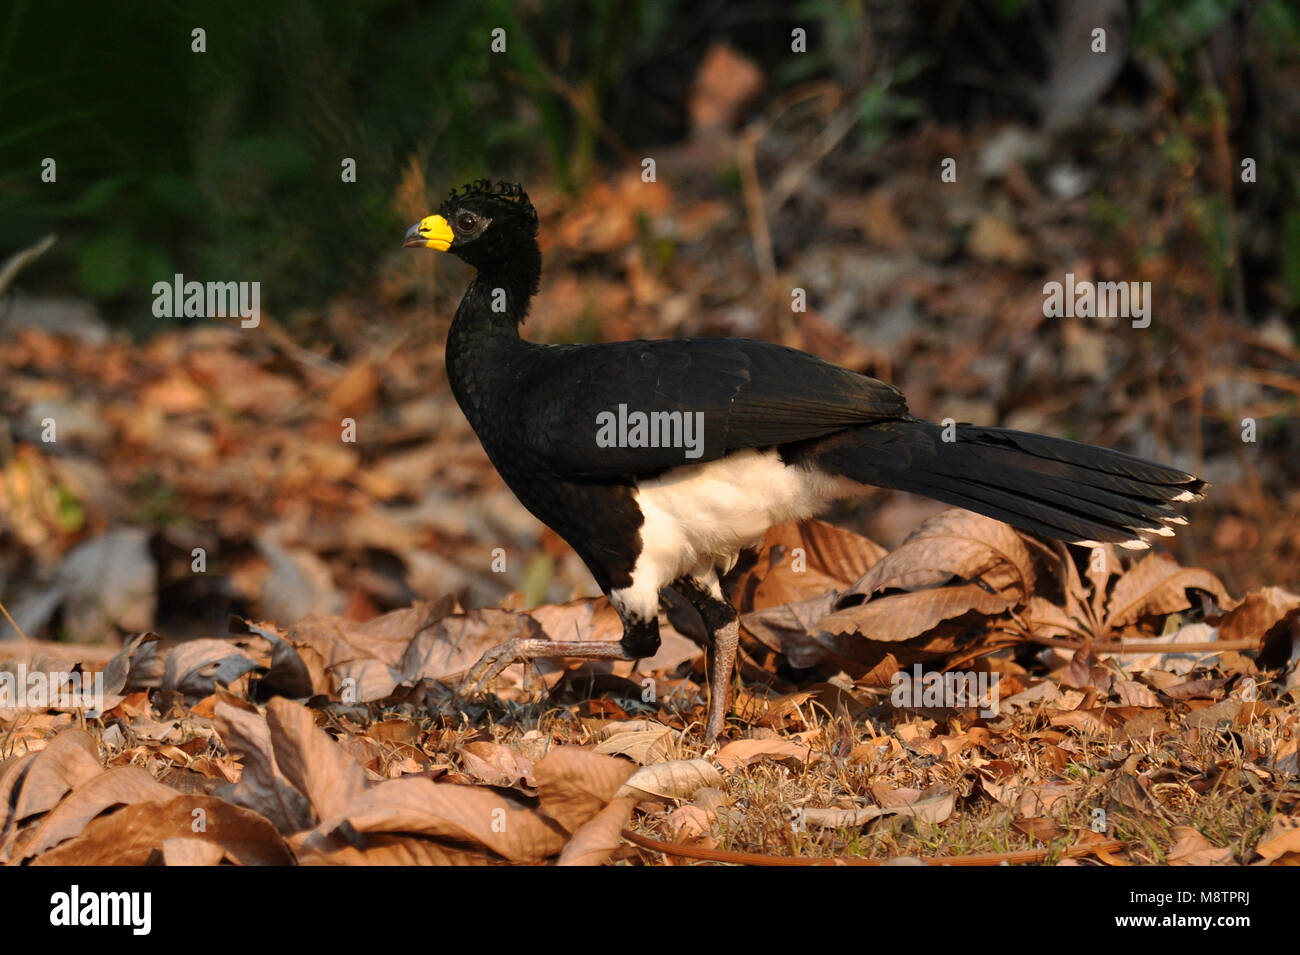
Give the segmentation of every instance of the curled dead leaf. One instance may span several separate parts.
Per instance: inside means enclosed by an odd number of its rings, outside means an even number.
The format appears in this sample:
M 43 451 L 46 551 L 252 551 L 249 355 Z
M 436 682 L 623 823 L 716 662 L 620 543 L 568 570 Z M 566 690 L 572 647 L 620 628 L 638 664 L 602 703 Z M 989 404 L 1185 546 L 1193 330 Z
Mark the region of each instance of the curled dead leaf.
M 615 797 L 629 796 L 649 800 L 661 799 L 666 800 L 690 798 L 701 787 L 724 787 L 722 776 L 712 763 L 705 759 L 676 760 L 645 766 L 635 771 L 618 791 Z

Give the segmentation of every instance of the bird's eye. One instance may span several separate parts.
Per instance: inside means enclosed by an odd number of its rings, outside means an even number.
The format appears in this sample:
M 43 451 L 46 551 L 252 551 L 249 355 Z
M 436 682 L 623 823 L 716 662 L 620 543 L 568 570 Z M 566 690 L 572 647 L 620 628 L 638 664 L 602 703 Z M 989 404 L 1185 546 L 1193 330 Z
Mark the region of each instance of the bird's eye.
M 469 232 L 473 230 L 477 223 L 478 219 L 473 213 L 463 212 L 457 216 L 456 223 L 459 230 L 463 232 Z

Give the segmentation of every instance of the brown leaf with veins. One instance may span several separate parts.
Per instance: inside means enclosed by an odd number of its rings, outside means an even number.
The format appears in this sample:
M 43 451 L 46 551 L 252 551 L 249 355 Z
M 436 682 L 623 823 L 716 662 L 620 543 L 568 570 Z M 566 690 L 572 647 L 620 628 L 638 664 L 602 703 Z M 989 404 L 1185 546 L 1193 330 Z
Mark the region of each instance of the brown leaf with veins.
M 530 615 L 505 610 L 483 609 L 447 616 L 431 626 L 420 631 L 403 652 L 398 669 L 402 682 L 414 682 L 420 679 L 448 679 L 464 672 L 477 662 L 484 652 L 508 641 L 519 639 L 544 638 L 545 634 L 540 624 Z
M 14 801 L 14 793 L 21 787 L 32 764 L 39 752 L 30 752 L 5 761 L 0 767 L 0 861 L 5 857 L 5 838 L 11 825 L 17 822 L 11 811 Z
M 941 587 L 953 579 L 971 581 L 978 579 L 995 592 L 1015 593 L 1019 601 L 1027 600 L 1033 589 L 1035 577 L 1032 559 L 1021 535 L 1008 525 L 961 509 L 951 509 L 940 513 L 924 522 L 904 543 L 877 562 L 841 599 L 841 605 L 852 595 L 861 595 L 869 599 L 875 593 L 888 589 L 911 591 Z
M 215 864 L 205 860 L 226 858 L 241 865 L 288 865 L 293 862 L 285 843 L 268 819 L 210 795 L 177 795 L 173 792 L 168 800 L 137 803 L 91 822 L 81 835 L 37 857 L 32 864 L 62 866 L 145 865 L 157 849 L 169 864 Z M 199 820 L 202 824 L 201 831 L 194 831 Z
M 162 686 L 167 689 L 174 689 L 189 695 L 204 696 L 211 694 L 217 684 L 229 686 L 239 677 L 258 668 L 258 662 L 245 651 L 226 640 L 203 638 L 183 642 L 166 653 Z
M 813 750 L 808 746 L 788 739 L 772 738 L 768 739 L 744 739 L 732 741 L 721 748 L 713 758 L 725 771 L 734 772 L 761 760 L 770 759 L 795 767 L 800 767 L 824 758 L 824 754 Z
M 1189 826 L 1180 826 L 1172 829 L 1177 842 L 1170 850 L 1167 858 L 1170 865 L 1193 866 L 1226 865 L 1232 864 L 1234 858 L 1233 849 L 1216 846 L 1196 829 Z
M 280 832 L 286 835 L 310 828 L 313 822 L 312 806 L 309 800 L 291 784 L 276 762 L 275 748 L 266 719 L 259 713 L 246 711 L 222 700 L 214 708 L 214 723 L 228 751 L 243 756 L 243 771 L 229 798 L 234 803 L 259 813 L 272 821 Z
M 54 737 L 44 749 L 36 753 L 21 777 L 6 775 L 6 780 L 12 778 L 17 791 L 17 799 L 11 795 L 0 807 L 1 833 L 12 824 L 19 824 L 29 817 L 53 809 L 69 791 L 102 773 L 104 769 L 96 742 L 86 731 L 73 727 Z M 3 814 L 12 806 L 7 818 Z
M 367 835 L 374 833 L 418 835 L 464 843 L 475 843 L 508 860 L 520 863 L 538 862 L 560 852 L 569 837 L 557 822 L 489 788 L 433 782 L 422 776 L 407 776 L 375 785 L 354 798 L 333 817 L 323 821 L 318 830 L 327 834 L 339 830 Z M 604 805 L 593 806 L 592 815 Z
M 1030 554 L 1020 534 L 1006 524 L 953 508 L 929 519 L 904 543 L 872 566 L 836 603 L 837 610 L 818 621 L 815 630 L 818 642 L 836 655 L 873 665 L 879 661 L 880 651 L 869 643 L 897 643 L 929 634 L 943 623 L 973 612 L 989 618 L 1026 602 L 1032 593 L 1035 572 Z M 866 637 L 866 641 L 844 639 L 850 637 Z
M 603 864 L 622 843 L 621 831 L 626 825 L 637 802 L 636 797 L 623 797 L 612 801 L 574 832 L 571 839 L 561 852 L 556 864 L 562 866 L 591 866 Z
M 464 745 L 459 748 L 466 773 L 478 781 L 489 786 L 511 787 L 522 786 L 534 791 L 537 785 L 534 775 L 534 765 L 532 761 L 509 746 L 489 741 L 476 741 Z
M 312 712 L 305 707 L 283 698 L 275 698 L 268 703 L 266 719 L 277 767 L 291 785 L 308 799 L 318 819 L 334 816 L 348 802 L 367 787 L 365 771 L 342 746 L 317 727 Z
M 319 654 L 328 669 L 357 659 L 376 659 L 398 669 L 413 639 L 445 617 L 455 605 L 449 597 L 438 601 L 417 601 L 410 607 L 399 609 L 362 623 L 336 616 L 308 616 L 289 629 L 286 639 L 292 644 L 310 646 Z
M 761 546 L 756 564 L 738 577 L 732 590 L 732 598 L 739 611 L 746 613 L 797 602 L 833 591 L 841 591 L 857 580 L 888 553 L 884 548 L 864 537 L 823 522 L 811 519 L 779 525 L 768 530 Z M 795 552 L 802 548 L 802 556 Z
M 137 766 L 126 766 L 108 770 L 80 785 L 43 818 L 31 836 L 22 843 L 19 858 L 35 856 L 83 832 L 89 822 L 105 810 L 116 805 L 166 802 L 176 796 L 176 791 L 155 781 L 148 772 Z
M 626 761 L 573 747 L 559 747 L 548 752 L 535 766 L 535 776 L 539 793 L 541 811 L 554 820 L 567 832 L 574 833 L 613 799 L 635 770 L 634 766 Z
M 1269 829 L 1261 839 L 1256 847 L 1256 851 L 1263 858 L 1271 862 L 1289 856 L 1300 858 L 1300 817 L 1279 814 L 1274 817 Z
M 1006 593 L 991 593 L 975 583 L 969 583 L 883 596 L 856 607 L 852 607 L 830 614 L 818 621 L 817 630 L 837 635 L 857 635 L 873 641 L 894 643 L 912 639 L 927 633 L 945 621 L 960 617 L 972 611 L 985 616 L 997 615 L 1014 607 L 1019 599 L 1015 595 Z M 874 654 L 864 658 L 863 662 L 876 662 Z
M 298 857 L 300 865 L 309 866 L 333 865 L 360 866 L 437 866 L 506 864 L 504 860 L 495 858 L 482 851 L 472 851 L 443 845 L 435 840 L 411 836 L 379 833 L 367 836 L 365 847 L 342 845 L 328 849 L 311 849 L 302 851 Z
M 1168 555 L 1151 553 L 1122 575 L 1111 591 L 1105 625 L 1107 629 L 1117 629 L 1136 622 L 1144 616 L 1166 615 L 1192 607 L 1187 591 L 1193 587 L 1213 594 L 1221 607 L 1229 608 L 1236 605 L 1218 578 L 1209 571 L 1199 568 L 1184 568 Z
M 642 767 L 630 776 L 616 794 L 616 798 L 627 795 L 643 799 L 680 799 L 689 798 L 702 787 L 724 788 L 723 778 L 717 768 L 706 759 L 675 760 Z
M 1219 640 L 1247 640 L 1262 641 L 1277 625 L 1285 620 L 1300 620 L 1300 596 L 1289 592 L 1280 587 L 1270 586 L 1246 594 L 1242 601 L 1218 620 Z

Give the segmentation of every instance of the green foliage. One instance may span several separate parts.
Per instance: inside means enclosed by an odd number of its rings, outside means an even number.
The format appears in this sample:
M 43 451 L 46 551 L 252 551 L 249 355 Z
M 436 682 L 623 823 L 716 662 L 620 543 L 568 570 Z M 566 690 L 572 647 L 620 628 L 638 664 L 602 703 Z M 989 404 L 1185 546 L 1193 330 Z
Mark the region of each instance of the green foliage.
M 1176 67 L 1183 55 L 1208 39 L 1243 5 L 1242 0 L 1139 0 L 1132 39 L 1139 50 L 1168 58 Z M 1276 51 L 1291 50 L 1300 42 L 1300 11 L 1292 0 L 1263 0 L 1244 4 L 1246 19 Z
M 1241 0 L 1141 0 L 1138 6 L 1133 35 L 1134 43 L 1139 49 L 1167 55 L 1180 54 L 1202 42 L 1215 32 L 1240 4 Z
M 0 17 L 0 107 L 7 119 L 0 137 L 0 248 L 20 248 L 52 230 L 63 240 L 32 272 L 56 285 L 72 274 L 77 290 L 148 326 L 151 284 L 179 271 L 201 280 L 262 280 L 264 306 L 283 314 L 292 307 L 323 300 L 348 282 L 366 280 L 377 257 L 395 247 L 403 226 L 391 203 L 411 156 L 419 157 L 431 191 L 474 176 L 512 174 L 531 151 L 536 129 L 522 118 L 520 85 L 506 58 L 490 53 L 491 29 L 505 28 L 511 53 L 530 44 L 510 2 L 428 5 L 411 0 L 374 0 L 346 5 L 276 0 L 254 6 L 199 0 L 182 6 L 11 3 Z M 40 182 L 41 162 L 47 156 L 57 161 L 57 182 Z M 341 161 L 348 156 L 357 162 L 357 182 L 341 182 Z M 192 52 L 191 30 L 205 28 L 207 52 Z

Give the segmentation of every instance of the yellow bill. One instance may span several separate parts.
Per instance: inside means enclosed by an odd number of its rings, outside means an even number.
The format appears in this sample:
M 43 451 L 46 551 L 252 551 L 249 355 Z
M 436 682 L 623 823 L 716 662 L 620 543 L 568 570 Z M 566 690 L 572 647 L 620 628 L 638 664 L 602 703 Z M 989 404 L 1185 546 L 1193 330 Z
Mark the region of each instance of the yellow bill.
M 403 247 L 425 247 L 440 251 L 447 251 L 455 238 L 451 227 L 441 215 L 429 215 L 406 231 Z

